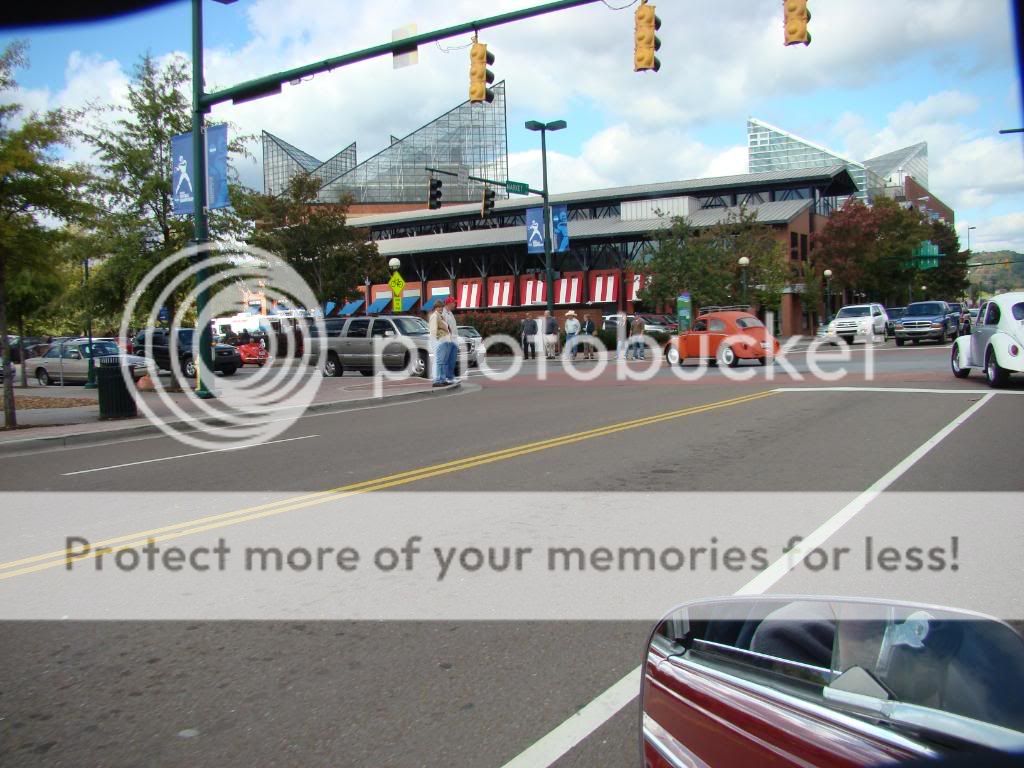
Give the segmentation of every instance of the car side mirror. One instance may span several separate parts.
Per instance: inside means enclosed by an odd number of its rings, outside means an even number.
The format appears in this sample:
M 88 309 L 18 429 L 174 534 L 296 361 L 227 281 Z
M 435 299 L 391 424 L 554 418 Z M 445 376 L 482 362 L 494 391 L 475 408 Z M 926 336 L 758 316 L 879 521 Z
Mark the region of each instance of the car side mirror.
M 388 330 L 384 332 L 384 336 L 388 338 L 391 338 L 395 336 L 395 332 L 391 330 Z
M 75 350 L 71 350 L 69 353 L 69 358 L 77 360 L 82 359 L 81 353 Z

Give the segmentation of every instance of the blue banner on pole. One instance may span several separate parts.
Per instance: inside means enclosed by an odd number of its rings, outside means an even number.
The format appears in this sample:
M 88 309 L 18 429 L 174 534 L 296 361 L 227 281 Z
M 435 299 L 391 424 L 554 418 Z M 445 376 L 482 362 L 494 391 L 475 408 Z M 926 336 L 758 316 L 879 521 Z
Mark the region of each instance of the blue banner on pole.
M 563 205 L 551 206 L 552 218 L 552 242 L 553 251 L 557 253 L 563 253 L 568 252 L 570 239 L 569 239 L 567 206 Z
M 195 173 L 193 167 L 193 154 L 192 133 L 173 136 L 171 142 L 172 164 L 172 214 L 193 214 Z M 207 206 L 210 209 L 229 207 L 227 177 L 227 124 L 207 126 Z
M 526 210 L 526 225 L 528 253 L 533 254 L 544 254 L 544 231 L 543 208 L 531 208 Z

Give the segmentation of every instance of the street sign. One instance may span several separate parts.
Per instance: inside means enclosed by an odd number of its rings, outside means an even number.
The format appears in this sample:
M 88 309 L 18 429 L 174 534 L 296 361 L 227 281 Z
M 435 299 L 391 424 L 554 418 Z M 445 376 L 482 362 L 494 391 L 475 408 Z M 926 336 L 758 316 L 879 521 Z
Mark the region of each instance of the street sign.
M 505 185 L 507 192 L 514 194 L 520 194 L 525 195 L 529 194 L 529 188 L 527 183 L 512 181 L 506 181 Z
M 680 333 L 688 331 L 690 327 L 692 319 L 692 301 L 690 293 L 684 292 L 677 297 L 677 313 L 678 329 Z
M 392 311 L 395 313 L 400 313 L 402 310 L 402 298 L 401 294 L 395 294 L 392 301 Z
M 158 322 L 168 322 L 170 318 L 169 307 L 163 306 L 158 310 Z
M 395 297 L 400 297 L 405 286 L 405 282 L 399 272 L 395 271 L 388 283 L 392 290 L 392 292 Z

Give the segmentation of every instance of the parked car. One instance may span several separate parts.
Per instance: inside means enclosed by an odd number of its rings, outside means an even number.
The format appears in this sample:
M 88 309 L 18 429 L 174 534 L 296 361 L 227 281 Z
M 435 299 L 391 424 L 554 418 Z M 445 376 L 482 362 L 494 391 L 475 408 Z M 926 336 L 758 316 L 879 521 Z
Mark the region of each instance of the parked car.
M 646 334 L 669 334 L 670 330 L 666 324 L 663 317 L 659 315 L 645 314 L 640 315 L 644 322 Z
M 94 358 L 116 356 L 120 357 L 122 365 L 131 365 L 134 380 L 156 373 L 151 362 L 142 357 L 124 354 L 112 339 L 94 339 L 91 348 L 88 339 L 78 339 L 70 342 L 51 345 L 43 355 L 27 359 L 25 363 L 26 369 L 43 387 L 52 383 L 85 383 L 88 378 L 88 365 L 90 357 Z
M 457 327 L 460 338 L 460 343 L 465 349 L 468 360 L 469 367 L 479 367 L 480 358 L 484 353 L 482 346 L 482 338 L 480 333 L 475 327 L 466 325 L 459 325 Z
M 962 331 L 962 335 L 968 335 L 972 332 L 972 327 L 976 324 L 979 313 L 979 308 L 977 307 L 967 309 L 967 314 L 964 320 L 964 323 Z
M 969 335 L 962 336 L 954 342 L 951 355 L 951 366 L 953 374 L 958 378 L 966 378 L 972 368 L 982 368 L 989 386 L 998 387 L 1005 385 L 1011 373 L 1024 372 L 1024 291 L 999 295 L 980 306 L 977 322 Z
M 965 324 L 969 325 L 968 319 L 969 317 L 966 305 L 960 302 L 948 302 L 951 310 L 956 316 L 957 320 L 957 334 L 960 335 L 964 333 Z
M 761 365 L 765 365 L 768 357 L 776 354 L 781 346 L 759 319 L 751 313 L 738 310 L 721 310 L 701 313 L 694 321 L 690 330 L 670 339 L 663 350 L 670 365 L 682 364 L 688 358 L 707 359 L 712 364 L 720 364 L 735 367 L 742 360 L 757 360 Z
M 895 338 L 895 323 L 906 313 L 906 307 L 885 307 L 884 310 L 888 319 L 888 334 L 890 338 Z
M 895 323 L 896 345 L 903 346 L 908 340 L 916 344 L 925 339 L 932 340 L 942 343 L 958 335 L 958 318 L 945 301 L 923 301 L 909 304 L 903 317 Z
M 244 337 L 249 340 L 243 341 L 240 337 L 232 344 L 237 350 L 241 359 L 242 365 L 251 364 L 260 367 L 264 366 L 267 362 L 269 358 L 265 340 L 261 341 L 259 338 Z
M 851 305 L 842 307 L 828 325 L 826 332 L 826 336 L 833 345 L 837 344 L 837 339 L 842 339 L 846 344 L 851 345 L 858 339 L 867 341 L 874 337 L 880 336 L 884 339 L 888 338 L 888 317 L 883 307 L 875 302 L 869 304 Z
M 433 354 L 428 334 L 428 324 L 420 317 L 399 315 L 382 317 L 326 318 L 324 322 L 326 338 L 311 336 L 314 360 L 319 358 L 322 344 L 324 353 L 323 374 L 328 377 L 340 376 L 347 370 L 358 370 L 361 374 L 370 376 L 379 365 L 394 371 L 411 366 L 415 375 L 426 377 L 430 373 Z M 384 344 L 380 361 L 374 358 L 375 339 L 404 337 L 412 346 L 411 350 L 403 343 Z M 459 355 L 456 365 L 456 375 L 460 372 L 463 355 Z
M 179 328 L 177 339 L 172 339 L 169 329 L 158 328 L 140 331 L 133 340 L 133 349 L 138 354 L 145 354 L 147 337 L 151 338 L 152 358 L 160 370 L 171 370 L 171 355 L 176 354 L 180 367 L 185 376 L 192 378 L 197 374 L 198 366 L 193 357 L 192 349 L 195 329 Z M 233 375 L 242 365 L 241 357 L 234 347 L 224 344 L 213 344 L 213 370 L 226 376 Z
M 15 363 L 20 363 L 22 356 L 22 349 L 26 358 L 38 356 L 38 354 L 44 352 L 48 346 L 48 342 L 45 337 L 35 336 L 27 336 L 23 339 L 18 336 L 14 336 L 8 335 L 8 341 L 10 348 L 11 361 Z
M 603 315 L 602 320 L 602 325 L 601 330 L 608 331 L 615 331 L 618 327 L 620 323 L 625 322 L 627 329 L 634 319 L 634 315 L 619 313 L 615 313 L 607 315 Z

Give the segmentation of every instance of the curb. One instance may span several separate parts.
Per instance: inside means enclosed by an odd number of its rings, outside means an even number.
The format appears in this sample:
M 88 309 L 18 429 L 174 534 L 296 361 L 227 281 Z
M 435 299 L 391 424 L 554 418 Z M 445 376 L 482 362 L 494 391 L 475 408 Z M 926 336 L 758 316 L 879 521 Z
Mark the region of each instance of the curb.
M 0 442 L 0 456 L 24 454 L 63 448 L 114 443 L 133 438 L 141 439 L 152 436 L 166 436 L 163 430 L 141 417 L 142 423 L 122 428 L 96 432 L 79 432 L 63 435 L 36 437 Z M 371 397 L 354 400 L 335 401 L 311 404 L 303 409 L 303 415 L 314 413 L 334 413 L 363 408 L 369 405 L 397 404 L 429 397 L 439 398 L 482 389 L 477 385 L 458 383 L 442 389 L 428 389 L 415 392 L 405 392 L 378 398 Z M 218 418 L 205 418 L 193 422 L 179 421 L 167 423 L 182 432 L 192 432 L 204 426 L 217 426 L 227 424 Z M 89 424 L 75 425 L 89 429 Z

